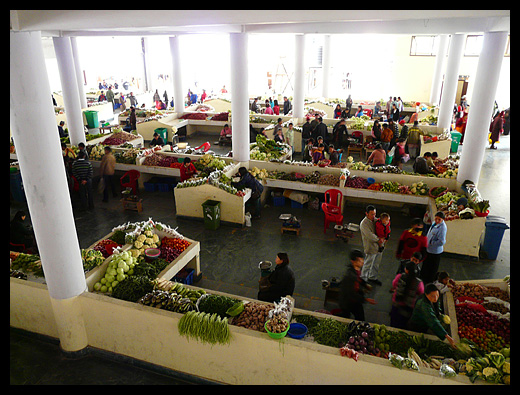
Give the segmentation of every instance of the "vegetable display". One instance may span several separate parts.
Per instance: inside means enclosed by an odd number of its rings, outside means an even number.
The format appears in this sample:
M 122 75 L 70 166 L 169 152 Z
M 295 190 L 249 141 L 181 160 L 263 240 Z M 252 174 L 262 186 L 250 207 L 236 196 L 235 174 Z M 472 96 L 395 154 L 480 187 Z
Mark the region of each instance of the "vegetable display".
M 211 313 L 197 312 L 192 310 L 183 315 L 178 324 L 179 335 L 184 336 L 188 339 L 193 339 L 203 342 L 201 343 L 218 344 L 229 344 L 231 336 L 227 318 L 221 318 L 217 313 L 209 314 Z
M 85 272 L 87 272 L 100 265 L 104 262 L 104 258 L 103 254 L 99 251 L 91 249 L 81 249 L 81 253 L 83 264 L 83 268 Z
M 195 290 L 190 290 L 183 287 L 179 284 L 180 288 L 175 288 L 170 291 L 165 291 L 156 289 L 149 293 L 148 293 L 138 300 L 138 303 L 141 304 L 157 308 L 175 312 L 184 313 L 195 309 L 195 301 L 203 294 Z
M 40 258 L 38 255 L 34 254 L 19 253 L 15 253 L 14 258 L 11 265 L 11 270 L 21 271 L 24 273 L 31 273 L 37 277 L 44 277 L 43 269 L 41 265 Z
M 234 306 L 238 302 L 237 300 L 223 295 L 206 294 L 198 301 L 198 311 L 207 313 L 211 314 L 215 313 L 222 318 L 227 317 L 227 310 Z

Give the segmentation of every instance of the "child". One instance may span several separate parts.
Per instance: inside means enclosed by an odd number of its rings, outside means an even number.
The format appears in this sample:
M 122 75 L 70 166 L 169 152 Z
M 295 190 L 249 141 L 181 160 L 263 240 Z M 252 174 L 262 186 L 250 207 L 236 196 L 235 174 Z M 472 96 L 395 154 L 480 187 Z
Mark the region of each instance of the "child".
M 388 213 L 382 213 L 379 218 L 375 223 L 375 232 L 379 239 L 378 244 L 379 242 L 379 252 L 383 252 L 385 244 L 389 237 L 391 232 L 390 225 L 390 217 Z
M 450 278 L 448 273 L 444 271 L 442 271 L 437 273 L 437 280 L 436 280 L 432 283 L 435 284 L 441 294 L 443 294 L 450 290 L 453 285 L 454 285 L 454 281 Z

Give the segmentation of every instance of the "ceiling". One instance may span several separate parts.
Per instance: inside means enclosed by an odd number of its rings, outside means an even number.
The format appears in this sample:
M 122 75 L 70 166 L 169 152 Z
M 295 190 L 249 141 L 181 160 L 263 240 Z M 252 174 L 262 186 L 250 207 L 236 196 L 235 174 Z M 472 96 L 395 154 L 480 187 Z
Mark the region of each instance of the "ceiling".
M 479 33 L 490 31 L 510 31 L 510 10 L 126 10 L 10 10 L 10 31 L 41 31 L 43 36 L 70 36 L 165 35 L 193 33 L 220 33 L 243 32 L 253 33 L 330 34 L 368 33 L 377 34 L 434 34 Z

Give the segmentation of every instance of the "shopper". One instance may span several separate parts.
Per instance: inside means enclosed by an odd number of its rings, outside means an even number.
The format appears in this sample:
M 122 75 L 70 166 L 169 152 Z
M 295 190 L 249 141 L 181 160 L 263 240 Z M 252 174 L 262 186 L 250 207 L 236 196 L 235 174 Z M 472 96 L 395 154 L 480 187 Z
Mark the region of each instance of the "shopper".
M 120 93 L 119 97 L 120 111 L 123 112 L 126 110 L 126 101 L 124 96 L 123 93 Z
M 282 118 L 278 118 L 277 120 L 277 124 L 274 126 L 273 135 L 276 136 L 278 131 L 278 130 L 282 130 Z
M 321 116 L 317 117 L 316 118 L 318 122 L 318 123 L 316 127 L 316 139 L 317 139 L 321 136 L 326 144 L 329 144 L 329 140 L 328 131 L 327 125 L 323 123 L 323 120 Z
M 467 123 L 468 113 L 464 111 L 462 118 L 459 118 L 456 122 L 455 126 L 455 130 L 461 133 L 462 135 L 460 140 L 459 145 L 462 145 L 464 140 L 465 132 Z
M 158 92 L 157 88 L 153 96 L 153 100 L 156 104 L 157 106 L 157 103 L 160 99 L 160 97 L 158 93 Z M 189 91 L 190 93 L 190 90 Z
M 259 105 L 258 107 L 257 100 L 259 99 L 255 98 L 254 99 L 251 105 L 251 111 L 255 113 L 258 113 L 260 110 Z
M 304 150 L 308 140 L 309 139 L 311 138 L 311 130 L 310 117 L 306 116 L 306 121 L 302 126 L 301 138 L 302 156 L 304 155 Z
M 340 155 L 342 152 L 342 150 L 339 151 L 335 149 L 333 144 L 330 144 L 328 148 L 329 150 L 329 160 L 331 161 L 330 166 L 333 166 L 339 163 L 340 161 Z
M 82 208 L 86 209 L 88 203 L 88 209 L 94 209 L 92 186 L 93 166 L 89 161 L 85 159 L 85 152 L 79 152 L 77 158 L 72 165 L 72 174 L 77 180 L 79 184 L 79 191 L 81 200 Z
M 427 233 L 427 240 L 428 244 L 427 249 L 427 254 L 422 266 L 420 277 L 426 284 L 435 281 L 439 266 L 444 244 L 446 243 L 446 238 L 447 228 L 444 219 L 445 215 L 441 210 L 434 215 L 434 220 Z
M 274 113 L 274 115 L 279 115 L 280 113 L 280 108 L 278 102 L 278 100 L 274 100 L 274 104 L 272 108 Z
M 284 115 L 286 115 L 291 111 L 292 107 L 291 102 L 286 98 L 288 97 L 284 96 L 284 102 L 283 111 Z
M 268 115 L 274 115 L 274 112 L 270 105 L 269 101 L 267 99 L 265 102 L 265 109 L 264 113 Z
M 205 89 L 202 89 L 201 99 L 201 103 L 205 103 L 204 102 L 207 96 Z
M 415 159 L 419 155 L 421 143 L 420 136 L 424 134 L 418 126 L 418 121 L 414 121 L 413 127 L 409 128 L 406 144 L 408 148 L 408 152 L 411 158 Z
M 406 154 L 405 149 L 405 139 L 401 138 L 399 138 L 396 143 L 395 147 L 395 151 L 393 161 L 393 165 L 399 167 L 397 168 L 402 169 L 403 163 L 406 163 L 409 159 L 409 154 Z
M 349 142 L 348 140 L 349 136 L 347 128 L 345 119 L 341 118 L 334 126 L 332 133 L 332 142 L 336 147 L 341 148 L 348 148 Z
M 381 141 L 382 147 L 385 151 L 387 154 L 390 147 L 390 143 L 393 137 L 393 130 L 389 127 L 387 123 L 384 123 L 383 126 L 383 130 L 382 130 L 380 139 Z
M 435 172 L 431 169 L 430 168 L 427 162 L 427 158 L 431 157 L 431 153 L 427 152 L 420 156 L 416 157 L 416 159 L 413 165 L 413 170 L 415 173 L 424 174 L 435 174 Z
M 491 123 L 489 131 L 490 131 L 490 136 L 489 141 L 490 139 L 491 144 L 489 148 L 492 149 L 497 149 L 497 147 L 495 147 L 495 143 L 499 142 L 499 138 L 501 133 L 503 132 L 504 118 L 504 111 L 501 111 L 500 113 L 496 115 L 494 119 Z
M 381 131 L 382 133 L 381 126 L 379 120 L 375 120 L 373 124 L 373 126 L 371 130 L 371 135 L 373 139 L 373 141 L 379 141 L 381 138 Z
M 361 105 L 359 105 L 355 114 L 354 117 L 360 117 L 365 114 L 363 114 L 363 109 Z
M 293 124 L 291 121 L 288 125 L 288 127 L 285 133 L 285 143 L 291 146 L 292 154 L 294 154 L 294 133 Z
M 241 179 L 237 182 L 232 182 L 231 185 L 235 187 L 243 186 L 252 190 L 250 199 L 247 201 L 246 205 L 253 205 L 253 218 L 260 218 L 261 202 L 261 195 L 264 189 L 263 184 L 258 181 L 245 167 L 240 167 L 238 172 Z
M 381 166 L 385 165 L 386 159 L 386 153 L 384 149 L 382 147 L 381 143 L 377 143 L 374 150 L 370 155 L 366 163 L 368 165 L 372 164 L 370 165 L 373 167 Z
M 453 348 L 455 346 L 455 342 L 448 334 L 440 322 L 441 314 L 439 303 L 439 292 L 436 286 L 431 283 L 427 283 L 423 296 L 418 299 L 412 313 L 407 325 L 407 329 L 416 332 L 425 333 L 430 332 L 437 336 L 441 340 L 447 339 Z
M 263 301 L 272 303 L 279 302 L 281 298 L 288 295 L 292 296 L 295 288 L 295 276 L 293 271 L 289 264 L 289 259 L 287 253 L 279 252 L 276 257 L 275 261 L 276 265 L 274 270 L 267 277 L 267 281 L 264 280 L 266 284 L 258 293 L 257 299 Z
M 60 121 L 59 125 L 58 126 L 59 137 L 62 138 L 67 137 L 68 135 L 66 131 L 65 131 L 63 127 L 64 127 L 65 123 L 64 121 Z
M 129 96 L 128 97 L 130 101 L 130 106 L 136 107 L 138 104 L 138 102 L 136 98 L 133 93 L 134 92 L 130 92 Z
M 346 109 L 345 107 L 346 117 L 344 118 L 348 118 L 350 116 L 350 112 L 353 104 L 353 101 L 350 94 L 349 94 L 347 99 L 346 100 Z
M 437 273 L 437 278 L 433 283 L 438 289 L 441 295 L 447 292 L 452 289 L 455 284 L 455 282 L 451 279 L 449 274 L 445 271 L 440 271 L 442 272 Z
M 383 283 L 377 278 L 378 270 L 381 259 L 381 252 L 379 252 L 379 238 L 375 232 L 375 228 L 376 208 L 371 205 L 367 205 L 365 212 L 365 216 L 360 224 L 360 229 L 365 255 L 363 268 L 361 274 L 361 278 L 365 281 L 369 281 L 379 285 Z
M 283 134 L 282 128 L 280 126 L 277 130 L 275 125 L 275 130 L 273 139 L 274 139 L 275 142 L 283 143 L 285 142 L 285 138 Z
M 180 168 L 180 176 L 181 182 L 186 180 L 190 178 L 195 175 L 197 171 L 190 158 L 189 157 L 185 157 L 182 165 Z
M 392 307 L 390 313 L 390 326 L 394 328 L 407 329 L 407 323 L 411 316 L 417 299 L 420 296 L 424 293 L 424 284 L 416 274 L 416 264 L 409 260 L 405 267 L 404 273 L 397 274 L 392 283 L 392 285 L 395 290 L 392 296 Z
M 98 102 L 106 101 L 107 99 L 103 91 L 102 90 L 98 98 Z
M 371 304 L 377 304 L 374 299 L 365 297 L 365 293 L 371 290 L 371 286 L 361 277 L 361 271 L 364 266 L 364 255 L 362 251 L 355 249 L 350 252 L 350 261 L 345 274 L 340 283 L 340 289 L 338 302 L 341 310 L 340 316 L 347 318 L 350 318 L 351 314 L 353 315 L 355 320 L 364 321 L 365 317 L 363 304 L 367 302 Z
M 426 257 L 427 249 L 427 238 L 423 231 L 423 222 L 421 218 L 414 218 L 411 222 L 410 227 L 402 232 L 398 244 L 396 252 L 396 258 L 402 261 L 410 259 L 414 253 L 419 252 L 422 257 Z
M 104 154 L 101 160 L 99 172 L 104 184 L 103 195 L 103 202 L 108 202 L 108 193 L 110 189 L 114 198 L 118 197 L 116 190 L 115 179 L 114 179 L 116 160 L 113 154 L 110 146 L 105 146 L 104 150 Z
M 112 104 L 112 111 L 114 111 L 115 101 L 114 102 L 115 98 L 113 90 L 112 92 L 112 87 L 110 86 L 107 91 L 106 96 L 106 100 Z
M 390 119 L 391 117 L 392 107 L 393 99 L 392 101 L 392 96 L 390 96 L 388 101 L 386 103 L 386 113 L 387 119 Z
M 394 122 L 398 122 L 399 120 L 399 108 L 398 110 L 396 103 L 392 104 L 391 114 L 391 118 Z
M 129 119 L 131 130 L 137 130 L 137 122 L 136 118 L 135 107 L 132 106 L 130 109 L 130 115 Z

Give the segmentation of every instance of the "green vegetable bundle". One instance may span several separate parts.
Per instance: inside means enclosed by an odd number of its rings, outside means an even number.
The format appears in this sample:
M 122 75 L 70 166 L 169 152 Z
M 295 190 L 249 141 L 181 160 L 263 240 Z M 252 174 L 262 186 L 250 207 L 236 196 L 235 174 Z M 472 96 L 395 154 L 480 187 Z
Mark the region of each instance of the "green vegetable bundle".
M 470 207 L 471 208 L 477 212 L 484 213 L 486 213 L 490 206 L 489 201 L 490 200 L 471 201 L 471 199 L 468 203 L 468 204 Z
M 199 300 L 198 309 L 201 312 L 205 312 L 211 314 L 215 313 L 221 318 L 227 317 L 226 311 L 236 304 L 238 300 L 225 296 L 221 295 L 207 294 Z
M 144 276 L 135 275 L 131 275 L 126 277 L 123 281 L 119 282 L 113 289 L 112 293 L 112 297 L 132 302 L 136 302 L 142 297 L 148 293 L 152 292 L 154 286 L 152 281 L 148 277 Z
M 186 295 L 182 295 L 176 292 L 170 292 L 156 289 L 151 292 L 146 294 L 146 295 L 139 299 L 138 303 L 149 306 L 175 312 L 184 313 L 195 309 L 195 302 L 200 296 L 199 292 L 191 289 L 189 292 L 198 295 L 190 298 Z
M 188 339 L 192 338 L 203 343 L 216 344 L 229 344 L 231 336 L 228 324 L 228 318 L 222 318 L 216 313 L 211 314 L 202 312 L 190 311 L 179 320 L 178 326 L 179 334 L 186 337 Z
M 326 318 L 319 321 L 318 324 L 311 329 L 309 329 L 309 332 L 317 343 L 333 347 L 340 347 L 340 345 L 348 342 L 349 333 L 347 325 L 335 319 L 331 318 Z
M 31 272 L 37 277 L 44 277 L 43 269 L 42 268 L 41 263 L 39 263 L 40 257 L 35 254 L 31 254 L 19 253 L 15 260 L 12 262 L 11 269 L 15 270 L 19 270 L 25 273 Z
M 100 265 L 104 262 L 105 259 L 103 255 L 100 251 L 89 249 L 81 249 L 81 253 L 83 264 L 83 268 L 85 272 L 87 272 Z

